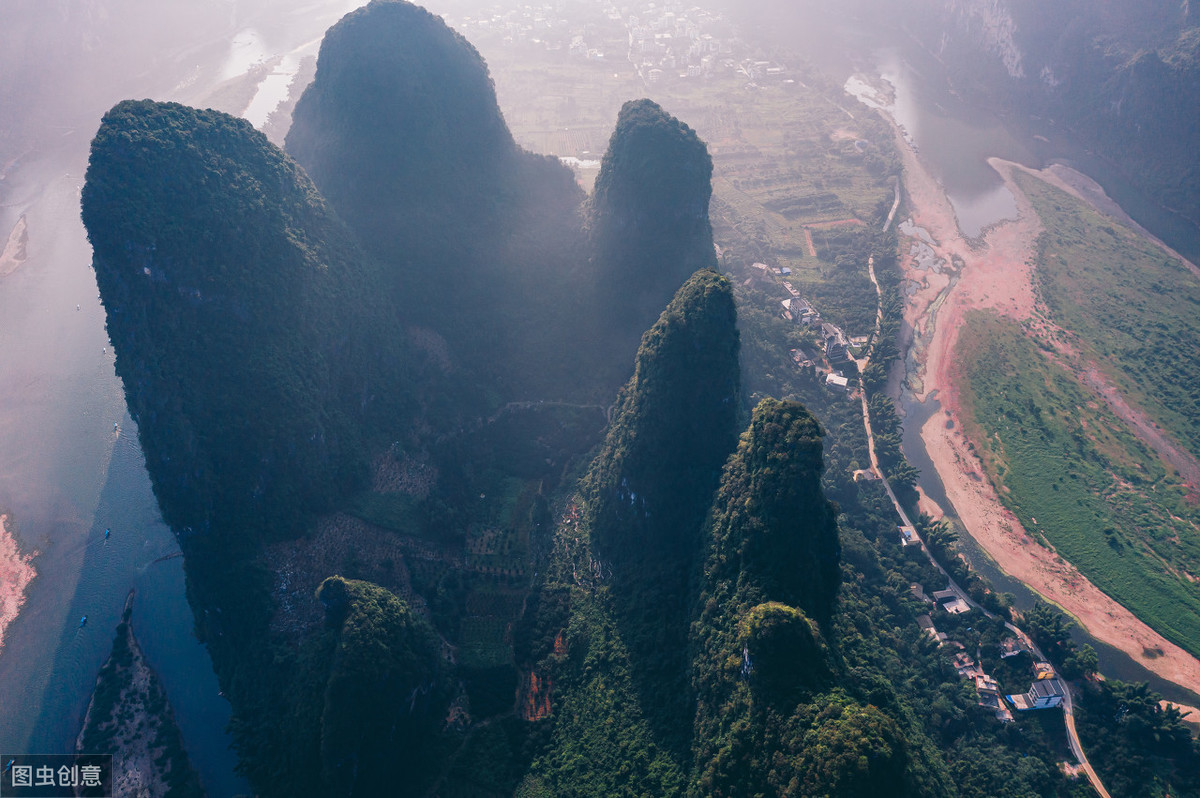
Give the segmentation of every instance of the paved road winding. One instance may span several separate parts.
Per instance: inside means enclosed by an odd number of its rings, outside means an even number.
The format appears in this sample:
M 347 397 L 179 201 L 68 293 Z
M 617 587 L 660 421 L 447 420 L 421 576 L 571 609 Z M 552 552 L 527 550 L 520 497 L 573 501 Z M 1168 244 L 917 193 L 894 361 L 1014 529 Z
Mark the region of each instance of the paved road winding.
M 1063 703 L 1064 719 L 1069 746 L 1092 786 L 1102 798 L 1111 798 L 1085 754 L 1078 737 L 1073 714 L 1073 702 L 1070 684 L 1061 681 L 1066 689 Z M 915 530 L 915 526 L 898 500 L 888 480 L 879 466 L 872 429 L 866 393 L 860 390 L 864 426 L 867 436 L 870 461 L 870 471 L 880 479 L 903 524 Z M 875 274 L 872 255 L 868 260 L 869 277 L 877 292 L 877 314 L 875 332 L 866 356 L 858 362 L 861 375 L 869 363 L 880 333 L 882 318 L 882 293 Z M 960 587 L 936 559 L 922 540 L 920 545 L 932 564 L 947 578 L 950 588 L 959 597 L 973 608 L 990 618 L 998 617 L 977 603 Z M 1030 648 L 1039 660 L 1046 660 L 1044 654 L 1028 635 L 1013 624 L 1006 621 L 1005 626 Z M 883 230 L 890 224 L 899 203 L 900 190 L 898 181 L 896 187 L 896 199 Z

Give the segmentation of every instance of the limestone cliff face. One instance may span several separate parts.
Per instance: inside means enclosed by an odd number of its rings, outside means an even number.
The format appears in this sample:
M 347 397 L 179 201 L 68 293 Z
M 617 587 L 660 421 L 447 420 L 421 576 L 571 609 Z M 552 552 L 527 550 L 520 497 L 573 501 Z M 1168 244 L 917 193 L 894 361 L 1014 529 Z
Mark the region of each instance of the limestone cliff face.
M 978 42 L 985 50 L 1000 61 L 1011 78 L 1018 79 L 1025 77 L 1024 55 L 1017 43 L 1018 26 L 1005 0 L 948 0 L 947 9 L 957 24 L 967 36 Z
M 922 0 L 917 12 L 922 18 L 914 31 L 929 46 L 948 58 L 950 67 L 977 74 L 992 64 L 1001 67 L 1006 78 L 1051 92 L 1063 85 L 1078 82 L 1102 82 L 1108 72 L 1133 58 L 1139 51 L 1171 48 L 1180 34 L 1197 25 L 1197 14 L 1188 3 L 1181 4 L 1172 0 L 1151 0 L 1135 4 L 1106 0 L 934 0 Z

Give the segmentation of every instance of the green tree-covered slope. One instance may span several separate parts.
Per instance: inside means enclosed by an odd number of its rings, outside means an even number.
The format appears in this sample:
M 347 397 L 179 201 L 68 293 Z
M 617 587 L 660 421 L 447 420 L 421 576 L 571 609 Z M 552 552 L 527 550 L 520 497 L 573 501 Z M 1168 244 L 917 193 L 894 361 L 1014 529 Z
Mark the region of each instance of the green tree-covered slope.
M 421 787 L 420 774 L 426 771 L 424 760 L 433 754 L 444 711 L 446 686 L 439 641 L 428 621 L 411 611 L 407 604 L 385 589 L 373 584 L 334 576 L 324 580 L 316 595 L 326 612 L 328 635 L 336 639 L 329 667 L 320 724 L 321 774 L 327 795 L 380 795 L 395 791 L 399 782 L 407 791 Z
M 861 706 L 840 692 L 820 696 L 834 685 L 832 661 L 819 623 L 828 624 L 840 578 L 840 548 L 834 511 L 821 490 L 822 450 L 820 425 L 802 405 L 766 399 L 759 404 L 735 454 L 731 457 L 713 507 L 709 548 L 693 635 L 693 682 L 697 695 L 693 792 L 708 795 L 747 795 L 827 792 L 834 795 L 906 794 L 906 742 L 898 725 L 873 706 Z
M 183 535 L 190 603 L 234 713 L 232 727 L 243 769 L 262 795 L 1017 795 L 1070 795 L 1053 722 L 1024 719 L 1002 728 L 915 620 L 929 608 L 910 597 L 909 583 L 943 586 L 927 561 L 899 548 L 892 509 L 878 483 L 848 477 L 866 457 L 859 410 L 790 366 L 780 318 L 757 307 L 739 317 L 732 281 L 712 270 L 708 152 L 692 131 L 647 100 L 623 109 L 591 204 L 557 163 L 520 152 L 507 134 L 479 54 L 432 15 L 396 0 L 377 0 L 334 29 L 289 145 L 317 180 L 238 119 L 168 104 L 129 102 L 112 109 L 95 143 L 84 208 L 114 346 L 165 516 Z M 760 402 L 747 433 L 738 359 L 743 340 L 772 372 L 752 374 L 762 391 L 804 400 Z M 940 616 L 937 620 L 989 658 L 1003 628 Z
M 578 210 L 584 196 L 569 170 L 554 158 L 529 153 L 516 146 L 500 111 L 486 64 L 471 44 L 426 9 L 399 0 L 377 0 L 345 16 L 329 30 L 321 46 L 316 76 L 297 104 L 286 147 L 372 253 L 386 265 L 385 279 L 377 287 L 407 323 L 426 325 L 447 340 L 453 360 L 480 374 L 506 398 L 561 398 L 557 391 L 585 392 L 594 382 L 577 385 L 563 374 L 584 341 L 572 321 L 586 304 L 582 289 L 584 243 Z
M 122 379 L 165 518 L 174 528 L 200 531 L 234 523 L 244 532 L 293 529 L 303 515 L 324 508 L 363 474 L 355 395 L 380 388 L 354 367 L 364 362 L 367 326 L 349 326 L 345 309 L 352 304 L 369 314 L 360 290 L 371 269 L 346 229 L 329 209 L 301 169 L 243 120 L 173 104 L 127 101 L 105 115 L 93 144 L 81 209 L 94 252 L 94 264 Z

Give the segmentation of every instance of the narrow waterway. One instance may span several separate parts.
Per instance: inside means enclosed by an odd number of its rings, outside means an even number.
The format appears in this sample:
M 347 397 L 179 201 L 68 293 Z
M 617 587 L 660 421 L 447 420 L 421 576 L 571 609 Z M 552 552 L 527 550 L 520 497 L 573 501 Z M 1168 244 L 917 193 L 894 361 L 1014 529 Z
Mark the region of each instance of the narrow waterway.
M 972 105 L 949 89 L 938 64 L 920 49 L 885 46 L 876 51 L 875 79 L 891 88 L 886 109 L 903 131 L 925 165 L 938 180 L 954 208 L 959 229 L 966 238 L 977 238 L 991 225 L 1016 216 L 1015 200 L 986 160 L 994 156 L 1039 168 L 1051 162 L 1063 162 L 1095 179 L 1128 215 L 1186 255 L 1200 250 L 1200 232 L 1151 201 L 1102 160 L 1080 151 L 1059 132 L 1042 120 L 1000 120 L 988 109 Z M 905 390 L 901 404 L 904 437 L 902 446 L 909 462 L 921 471 L 920 488 L 947 512 L 959 530 L 959 540 L 973 567 L 999 591 L 1012 593 L 1020 610 L 1029 608 L 1037 596 L 1021 582 L 1008 576 L 987 556 L 961 524 L 920 438 L 920 428 L 941 410 L 935 396 L 920 404 Z M 1194 705 L 1200 697 L 1153 674 L 1124 652 L 1098 640 L 1077 626 L 1072 635 L 1077 642 L 1091 644 L 1098 654 L 1102 673 L 1111 678 L 1145 681 L 1167 698 Z

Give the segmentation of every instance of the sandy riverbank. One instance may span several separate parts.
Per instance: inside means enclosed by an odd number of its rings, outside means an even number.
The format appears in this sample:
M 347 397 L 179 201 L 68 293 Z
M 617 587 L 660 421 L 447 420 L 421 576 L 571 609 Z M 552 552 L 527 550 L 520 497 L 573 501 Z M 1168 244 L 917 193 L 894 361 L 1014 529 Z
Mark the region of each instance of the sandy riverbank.
M 1184 704 L 1175 703 L 1163 700 L 1159 702 L 1161 707 L 1165 710 L 1171 708 L 1173 708 L 1180 712 L 1183 717 L 1183 722 L 1188 725 L 1194 735 L 1200 734 L 1200 709 Z
M 6 528 L 7 515 L 0 515 L 0 653 L 3 649 L 5 633 L 8 627 L 18 615 L 25 601 L 27 587 L 37 574 L 31 562 L 38 552 L 22 554 L 15 538 Z
M 942 187 L 931 177 L 905 142 L 897 136 L 905 164 L 905 186 L 912 211 L 903 269 L 917 287 L 910 295 L 906 315 L 916 334 L 908 381 L 919 400 L 936 390 L 943 409 L 921 429 L 921 435 L 952 504 L 969 533 L 1002 569 L 1071 614 L 1093 636 L 1129 654 L 1149 670 L 1192 691 L 1200 694 L 1200 661 L 1164 638 L 1088 581 L 1077 569 L 1031 539 L 1015 516 L 1002 505 L 962 431 L 959 396 L 955 383 L 954 349 L 965 313 L 972 309 L 990 309 L 1018 320 L 1042 324 L 1032 285 L 1031 265 L 1041 224 L 1030 203 L 1012 181 L 1013 164 L 995 159 L 989 161 L 1004 179 L 1017 202 L 1018 218 L 991 226 L 981 240 L 967 241 L 959 232 L 951 206 Z M 1025 170 L 1062 188 L 1062 175 Z M 923 497 L 922 508 L 937 518 L 942 509 Z

